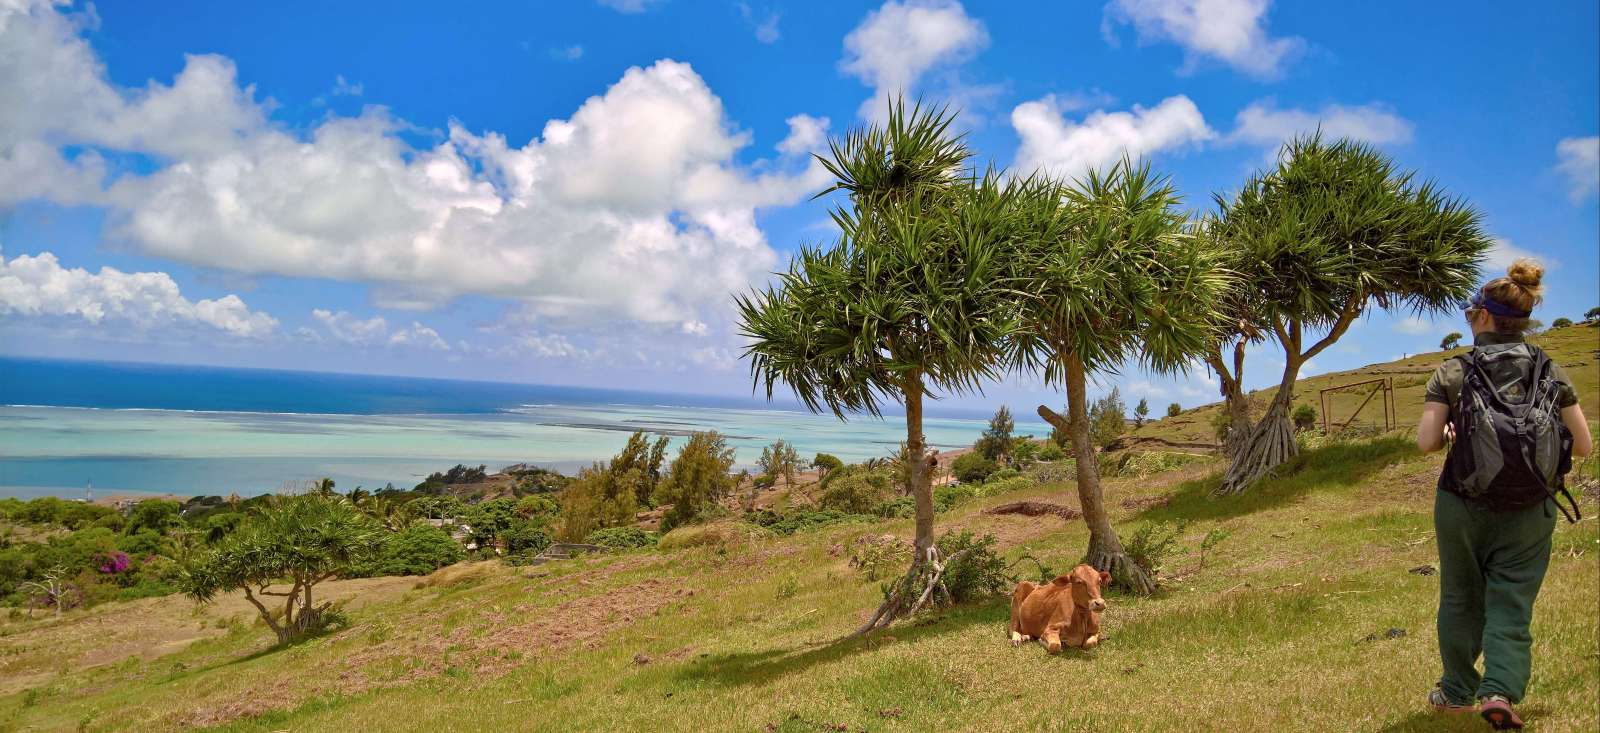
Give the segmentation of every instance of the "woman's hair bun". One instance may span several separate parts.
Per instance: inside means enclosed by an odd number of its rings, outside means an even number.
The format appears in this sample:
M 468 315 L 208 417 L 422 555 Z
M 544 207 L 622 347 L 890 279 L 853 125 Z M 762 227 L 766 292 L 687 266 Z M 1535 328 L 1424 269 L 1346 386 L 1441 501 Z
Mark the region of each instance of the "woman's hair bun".
M 1538 296 L 1541 290 L 1541 281 L 1545 269 L 1536 260 L 1529 258 L 1519 258 L 1509 267 L 1507 275 L 1514 282 L 1531 295 Z

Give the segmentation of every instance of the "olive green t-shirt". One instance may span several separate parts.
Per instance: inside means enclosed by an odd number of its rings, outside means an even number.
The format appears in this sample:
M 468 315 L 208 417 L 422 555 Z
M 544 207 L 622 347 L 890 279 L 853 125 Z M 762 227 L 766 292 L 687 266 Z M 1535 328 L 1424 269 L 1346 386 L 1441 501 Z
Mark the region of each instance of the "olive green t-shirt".
M 1446 360 L 1433 374 L 1425 387 L 1425 401 L 1439 403 L 1449 406 L 1452 418 L 1464 381 L 1464 368 L 1461 355 Z M 1569 378 L 1559 364 L 1552 363 L 1552 376 L 1559 386 L 1557 398 L 1558 407 L 1564 409 L 1578 402 L 1578 398 Z M 1525 340 L 1519 335 L 1504 335 L 1492 332 L 1485 332 L 1475 336 L 1475 347 L 1511 343 L 1519 343 Z

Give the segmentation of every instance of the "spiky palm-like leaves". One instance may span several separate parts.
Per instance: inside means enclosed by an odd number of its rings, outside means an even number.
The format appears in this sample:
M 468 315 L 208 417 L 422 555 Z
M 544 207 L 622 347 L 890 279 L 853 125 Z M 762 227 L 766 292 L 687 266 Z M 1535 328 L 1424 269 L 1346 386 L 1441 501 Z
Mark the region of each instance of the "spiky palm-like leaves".
M 1027 206 L 1032 231 L 1008 259 L 1020 298 L 1021 321 L 1013 362 L 1019 369 L 1041 370 L 1047 382 L 1066 386 L 1069 415 L 1064 418 L 1041 404 L 1039 415 L 1071 436 L 1078 467 L 1077 481 L 1080 503 L 1091 534 L 1086 562 L 1108 571 L 1134 592 L 1149 593 L 1154 583 L 1124 552 L 1104 507 L 1089 424 L 1086 388 L 1087 374 L 1115 372 L 1122 364 L 1136 361 L 1157 372 L 1180 371 L 1214 339 L 1218 300 L 1232 279 L 1220 265 L 1218 252 L 1191 232 L 1178 208 L 1179 198 L 1169 181 L 1152 173 L 1149 167 L 1124 160 L 1105 172 L 1093 171 L 1068 187 L 1042 182 L 1033 187 Z
M 970 391 L 1001 372 L 1012 327 L 1005 270 L 997 255 L 1005 238 L 1016 235 L 1014 198 L 1022 185 L 992 173 L 979 175 L 966 167 L 971 152 L 950 128 L 953 117 L 946 109 L 907 108 L 896 102 L 885 125 L 853 130 L 841 141 L 833 141 L 823 163 L 837 181 L 822 194 L 841 191 L 849 203 L 831 212 L 842 233 L 834 247 L 802 249 L 772 287 L 736 298 L 754 381 L 771 397 L 778 385 L 788 385 L 811 411 L 829 410 L 841 418 L 860 411 L 879 416 L 885 403 L 902 403 L 907 418 L 907 484 L 916 501 L 916 560 L 904 584 L 910 593 L 888 599 L 868 629 L 910 612 L 927 596 L 917 581 L 939 566 L 934 543 L 931 479 L 922 427 L 923 402 L 940 394 Z
M 313 493 L 297 496 L 275 497 L 251 514 L 211 552 L 188 559 L 180 574 L 180 589 L 199 602 L 208 602 L 218 594 L 240 589 L 283 644 L 315 628 L 329 604 L 313 605 L 313 587 L 370 557 L 381 545 L 381 534 L 372 520 L 354 509 L 344 497 Z M 282 615 L 272 613 L 265 604 L 270 596 L 283 598 Z
M 1479 265 L 1492 243 L 1482 228 L 1480 213 L 1431 182 L 1418 182 L 1414 173 L 1399 170 L 1391 159 L 1369 146 L 1349 140 L 1325 141 L 1318 134 L 1293 140 L 1285 146 L 1275 169 L 1253 176 L 1230 202 L 1225 200 L 1215 235 L 1231 250 L 1256 309 L 1255 317 L 1285 349 L 1285 367 L 1276 397 L 1237 453 L 1222 487 L 1224 494 L 1242 491 L 1297 452 L 1287 414 L 1300 366 L 1338 340 L 1370 302 L 1382 308 L 1423 313 L 1445 312 L 1470 295 L 1479 275 Z M 1308 334 L 1321 332 L 1323 337 L 1308 344 Z

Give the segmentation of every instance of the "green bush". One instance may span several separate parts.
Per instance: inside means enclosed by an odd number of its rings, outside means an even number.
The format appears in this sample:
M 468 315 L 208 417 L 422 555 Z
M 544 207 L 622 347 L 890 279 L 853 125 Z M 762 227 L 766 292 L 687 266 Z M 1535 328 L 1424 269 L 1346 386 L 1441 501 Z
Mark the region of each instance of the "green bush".
M 1039 460 L 1040 446 L 1032 440 L 1032 436 L 1022 436 L 1014 440 L 1010 449 L 1010 457 L 1014 465 L 1025 466 Z
M 1551 328 L 1560 328 L 1570 326 L 1574 323 L 1570 319 L 1563 317 L 1554 320 L 1551 324 Z
M 910 560 L 909 546 L 892 535 L 868 535 L 857 539 L 851 546 L 850 567 L 862 573 L 869 582 L 891 575 Z
M 876 516 L 889 519 L 902 518 L 911 518 L 915 516 L 915 501 L 913 497 L 907 496 L 901 496 L 881 503 L 875 506 L 870 513 Z
M 962 603 L 1005 592 L 1010 584 L 1006 574 L 1006 562 L 995 550 L 996 540 L 992 534 L 976 539 L 970 531 L 964 530 L 958 533 L 948 532 L 937 541 L 937 546 L 944 558 L 952 558 L 958 553 L 966 551 L 961 557 L 948 561 L 942 580 L 954 603 Z
M 353 570 L 352 575 L 373 576 L 428 575 L 439 568 L 461 562 L 466 557 L 463 548 L 445 530 L 422 523 L 418 523 L 384 537 L 383 545 L 376 557 Z
M 536 555 L 543 552 L 553 541 L 542 522 L 531 520 L 516 521 L 499 536 L 505 542 L 505 550 L 508 555 Z
M 1293 410 L 1291 417 L 1293 423 L 1296 430 L 1301 431 L 1308 430 L 1315 426 L 1318 417 L 1316 409 L 1310 405 L 1302 403 Z
M 1011 479 L 1022 475 L 1019 470 L 1012 468 L 1004 468 L 990 474 L 984 481 L 984 483 L 989 483 Z
M 654 533 L 646 531 L 634 526 L 625 526 L 602 529 L 592 533 L 586 538 L 584 542 L 615 550 L 623 550 L 654 546 L 660 537 Z
M 1037 464 L 1029 468 L 1025 474 L 1026 478 L 1036 484 L 1042 485 L 1072 481 L 1076 478 L 1076 462 L 1071 459 Z
M 851 522 L 871 522 L 874 518 L 863 513 L 849 513 L 831 509 L 817 510 L 796 510 L 785 513 L 779 513 L 769 509 L 747 515 L 747 521 L 778 535 L 786 536 L 830 525 Z
M 1177 541 L 1186 527 L 1182 522 L 1173 525 L 1158 522 L 1142 524 L 1124 540 L 1124 550 L 1131 560 L 1153 578 L 1162 567 L 1166 558 L 1180 549 Z
M 945 512 L 959 505 L 975 498 L 979 495 L 981 484 L 964 483 L 960 484 L 948 484 L 935 487 L 933 499 L 936 512 Z
M 1102 475 L 1118 477 L 1143 477 L 1166 472 L 1206 458 L 1201 455 L 1177 452 L 1157 451 L 1125 451 L 1110 457 L 1102 455 Z
M 870 471 L 854 468 L 836 470 L 830 477 L 819 501 L 820 507 L 846 513 L 861 514 L 870 512 L 873 507 L 883 502 L 893 492 L 892 477 L 888 471 Z
M 1059 445 L 1053 442 L 1046 442 L 1039 451 L 1037 457 L 1039 461 L 1050 462 L 1062 460 L 1065 456 L 1065 450 Z
M 1167 408 L 1166 413 L 1167 417 L 1176 417 L 1182 413 L 1182 406 L 1178 403 L 1171 403 Z
M 987 458 L 977 451 L 973 451 L 962 455 L 953 461 L 951 468 L 956 478 L 965 483 L 980 483 L 985 480 L 998 469 L 998 464 L 993 460 Z
M 981 486 L 983 496 L 994 496 L 1020 490 L 1033 488 L 1037 485 L 1035 481 L 1026 476 L 1018 475 L 999 480 L 992 479 Z

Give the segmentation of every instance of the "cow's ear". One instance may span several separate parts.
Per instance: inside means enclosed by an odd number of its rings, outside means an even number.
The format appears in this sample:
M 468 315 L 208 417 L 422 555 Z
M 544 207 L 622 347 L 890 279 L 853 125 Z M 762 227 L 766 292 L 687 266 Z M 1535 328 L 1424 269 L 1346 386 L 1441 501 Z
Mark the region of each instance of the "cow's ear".
M 1102 586 L 1108 585 L 1111 580 L 1111 576 L 1109 572 L 1105 571 L 1099 571 L 1099 581 Z
M 1060 586 L 1068 586 L 1076 579 L 1070 575 L 1062 575 L 1057 577 L 1051 582 L 1054 584 Z

